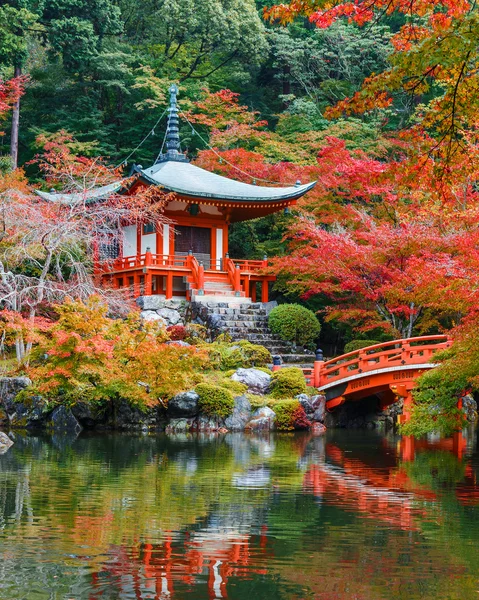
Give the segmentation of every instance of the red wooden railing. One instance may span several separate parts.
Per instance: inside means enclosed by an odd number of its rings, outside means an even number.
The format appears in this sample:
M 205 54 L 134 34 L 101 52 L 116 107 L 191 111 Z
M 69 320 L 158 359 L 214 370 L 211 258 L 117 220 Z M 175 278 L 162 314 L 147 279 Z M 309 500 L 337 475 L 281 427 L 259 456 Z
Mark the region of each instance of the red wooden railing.
M 239 260 L 235 259 L 234 261 L 235 265 L 238 265 L 242 274 L 252 273 L 256 273 L 261 270 L 267 267 L 267 259 L 259 260 Z
M 187 262 L 188 256 L 182 256 L 155 254 L 148 252 L 144 254 L 121 258 L 117 258 L 111 263 L 104 265 L 104 271 L 119 271 L 137 268 L 141 268 L 145 266 L 153 266 L 169 268 L 183 268 L 187 269 Z
M 232 287 L 235 294 L 242 292 L 241 285 L 241 275 L 240 268 L 236 266 L 237 261 L 234 260 L 228 257 L 224 258 L 224 268 L 228 276 L 228 282 Z
M 95 264 L 95 274 L 102 276 L 114 276 L 114 286 L 122 285 L 120 281 L 123 274 L 134 278 L 134 294 L 136 298 L 140 293 L 140 277 L 144 275 L 144 289 L 141 293 L 151 294 L 152 284 L 152 277 L 155 273 L 155 269 L 166 271 L 166 290 L 167 298 L 172 293 L 173 277 L 177 276 L 186 277 L 195 290 L 204 290 L 205 282 L 209 278 L 214 282 L 215 272 L 221 277 L 225 276 L 236 296 L 247 296 L 249 292 L 249 281 L 263 281 L 263 287 L 262 300 L 266 302 L 268 298 L 268 289 L 267 284 L 271 276 L 264 275 L 260 272 L 267 264 L 267 260 L 257 261 L 232 259 L 227 256 L 222 259 L 213 259 L 199 262 L 197 257 L 191 254 L 179 255 L 166 255 L 147 252 L 145 253 L 101 262 L 97 260 Z M 250 279 L 254 275 L 254 279 Z
M 315 361 L 313 373 L 305 373 L 305 377 L 313 382 L 314 387 L 321 387 L 330 383 L 343 380 L 354 375 L 371 372 L 380 369 L 385 369 L 399 366 L 425 364 L 430 363 L 434 354 L 438 351 L 448 348 L 452 345 L 452 341 L 447 335 L 433 335 L 397 340 L 371 346 L 349 353 L 328 361 Z

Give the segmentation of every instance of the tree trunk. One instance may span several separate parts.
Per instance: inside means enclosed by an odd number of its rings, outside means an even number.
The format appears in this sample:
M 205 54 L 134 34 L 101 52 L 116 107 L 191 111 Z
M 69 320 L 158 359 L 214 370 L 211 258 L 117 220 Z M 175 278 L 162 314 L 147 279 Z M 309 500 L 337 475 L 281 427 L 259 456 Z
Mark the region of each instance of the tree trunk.
M 10 152 L 12 169 L 16 169 L 18 165 L 18 147 L 19 133 L 20 111 L 20 99 L 19 97 L 13 106 L 12 119 Z M 15 65 L 14 72 L 14 77 L 17 77 L 21 76 L 21 65 Z

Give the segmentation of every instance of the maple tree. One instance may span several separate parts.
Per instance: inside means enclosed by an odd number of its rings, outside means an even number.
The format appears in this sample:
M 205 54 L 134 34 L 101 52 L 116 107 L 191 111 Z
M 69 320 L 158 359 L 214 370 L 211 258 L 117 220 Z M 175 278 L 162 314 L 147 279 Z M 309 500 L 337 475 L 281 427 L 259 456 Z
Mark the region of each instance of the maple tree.
M 61 132 L 56 138 L 40 140 L 44 147 L 44 154 L 37 159 L 49 185 L 61 186 L 62 191 L 72 195 L 66 196 L 59 195 L 55 201 L 44 200 L 33 194 L 24 181 L 15 180 L 11 175 L 4 178 L 0 186 L 0 207 L 2 236 L 0 242 L 0 301 L 6 309 L 28 315 L 32 323 L 42 306 L 70 298 L 85 299 L 97 291 L 118 311 L 125 313 L 130 309 L 127 299 L 109 290 L 100 289 L 92 274 L 91 259 L 96 247 L 104 252 L 103 261 L 111 260 L 107 251 L 118 244 L 120 225 L 125 222 L 150 221 L 163 222 L 163 208 L 167 195 L 153 188 L 138 187 L 128 195 L 119 193 L 119 186 L 115 185 L 101 202 L 91 201 L 90 194 L 98 187 L 113 184 L 121 177 L 120 172 L 112 170 L 99 159 L 80 157 L 74 153 L 75 142 L 70 135 Z M 17 350 L 17 357 L 20 361 L 28 349 L 21 343 Z
M 290 230 L 290 254 L 275 261 L 277 271 L 287 277 L 287 282 L 306 298 L 316 294 L 324 294 L 335 302 L 327 310 L 327 318 L 351 322 L 361 331 L 381 327 L 397 337 L 411 337 L 419 318 L 423 319 L 422 331 L 437 325 L 439 316 L 455 314 L 461 302 L 462 287 L 467 279 L 468 272 L 458 252 L 459 240 L 455 233 L 441 233 L 437 228 L 413 219 L 396 225 L 377 221 L 363 212 L 351 208 L 355 227 L 344 227 L 338 224 L 327 229 L 312 218 L 301 217 Z
M 94 403 L 127 399 L 130 403 L 142 406 L 157 406 L 159 398 L 167 399 L 179 391 L 187 389 L 199 381 L 200 373 L 207 362 L 207 355 L 193 347 L 182 347 L 164 344 L 169 339 L 165 329 L 156 323 L 140 323 L 139 313 L 133 313 L 126 319 L 112 319 L 107 317 L 107 307 L 99 296 L 92 296 L 85 301 L 67 301 L 60 305 L 55 305 L 58 319 L 37 329 L 35 344 L 27 372 L 35 383 L 37 392 L 42 394 L 48 401 L 73 404 L 79 401 Z
M 390 58 L 390 66 L 380 73 L 372 73 L 365 80 L 362 89 L 351 97 L 340 101 L 328 111 L 330 117 L 390 107 L 392 103 L 394 93 L 400 90 L 418 99 L 420 103 L 416 111 L 417 126 L 435 136 L 434 149 L 444 142 L 449 156 L 462 150 L 462 133 L 475 124 L 477 111 L 476 97 L 479 80 L 477 73 L 477 45 L 479 38 L 479 14 L 474 3 L 467 0 L 358 0 L 354 2 L 311 0 L 294 0 L 288 4 L 281 4 L 265 10 L 265 17 L 284 24 L 292 22 L 298 15 L 306 15 L 311 22 L 322 28 L 327 28 L 342 17 L 359 25 L 363 25 L 396 13 L 404 16 L 404 22 L 398 31 L 391 39 L 394 50 Z

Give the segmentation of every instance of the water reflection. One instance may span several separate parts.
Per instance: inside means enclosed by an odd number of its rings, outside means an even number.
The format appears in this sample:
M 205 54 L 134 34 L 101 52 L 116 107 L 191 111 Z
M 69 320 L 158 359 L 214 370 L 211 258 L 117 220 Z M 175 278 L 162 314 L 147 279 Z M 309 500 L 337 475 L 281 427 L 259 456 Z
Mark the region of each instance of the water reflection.
M 479 460 L 474 435 L 421 442 L 369 432 L 336 432 L 321 437 L 305 434 L 252 437 L 240 434 L 220 436 L 82 436 L 75 440 L 20 437 L 11 451 L 0 457 L 0 598 L 106 599 L 227 598 L 283 598 L 288 599 L 477 598 L 479 567 L 475 546 L 479 540 Z

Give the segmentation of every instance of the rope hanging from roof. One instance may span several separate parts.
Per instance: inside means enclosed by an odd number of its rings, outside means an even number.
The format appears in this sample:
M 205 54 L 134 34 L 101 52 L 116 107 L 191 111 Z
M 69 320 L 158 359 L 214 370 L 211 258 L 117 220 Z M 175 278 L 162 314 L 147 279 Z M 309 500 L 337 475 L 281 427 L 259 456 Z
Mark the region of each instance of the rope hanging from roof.
M 155 129 L 156 129 L 168 110 L 168 106 L 158 119 L 150 130 L 137 146 L 130 153 L 127 157 L 118 163 L 115 168 L 119 168 L 121 165 L 126 164 L 133 155 L 146 141 L 151 135 L 155 135 Z M 163 149 L 164 140 L 162 147 Z M 166 133 L 165 136 L 166 139 Z
M 283 187 L 284 185 L 293 187 L 293 186 L 301 184 L 299 180 L 294 183 L 286 184 L 272 181 L 253 176 L 235 165 L 222 156 L 209 144 L 194 127 L 185 114 L 181 111 L 178 112 L 187 122 L 190 126 L 192 130 L 209 149 L 220 159 L 220 163 L 223 162 L 227 164 L 237 171 L 250 178 L 254 183 L 254 185 L 258 181 L 278 186 Z

